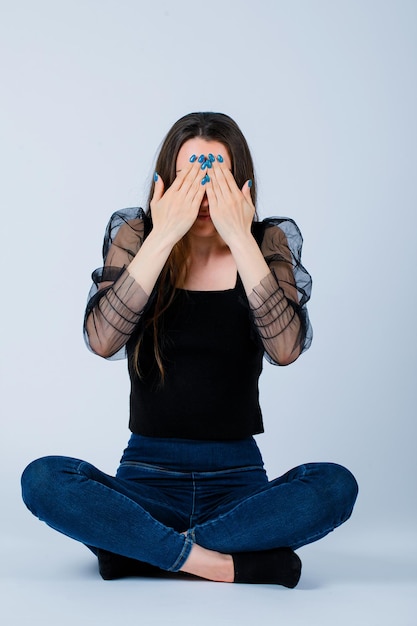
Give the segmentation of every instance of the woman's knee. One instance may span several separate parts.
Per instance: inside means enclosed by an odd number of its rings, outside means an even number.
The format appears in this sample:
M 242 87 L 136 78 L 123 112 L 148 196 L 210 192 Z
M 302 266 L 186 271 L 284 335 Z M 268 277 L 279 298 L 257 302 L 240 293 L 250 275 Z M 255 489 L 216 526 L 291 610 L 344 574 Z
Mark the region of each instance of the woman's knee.
M 327 476 L 326 485 L 326 490 L 334 502 L 336 507 L 340 510 L 341 522 L 346 521 L 350 516 L 357 498 L 358 492 L 358 484 L 352 473 L 345 467 L 341 465 L 333 463 L 327 463 L 325 472 Z
M 60 477 L 68 462 L 67 457 L 53 456 L 46 456 L 33 461 L 25 469 L 21 477 L 22 495 L 23 500 L 29 510 L 39 517 L 44 504 L 49 501 L 54 497 L 54 492 L 61 481 Z

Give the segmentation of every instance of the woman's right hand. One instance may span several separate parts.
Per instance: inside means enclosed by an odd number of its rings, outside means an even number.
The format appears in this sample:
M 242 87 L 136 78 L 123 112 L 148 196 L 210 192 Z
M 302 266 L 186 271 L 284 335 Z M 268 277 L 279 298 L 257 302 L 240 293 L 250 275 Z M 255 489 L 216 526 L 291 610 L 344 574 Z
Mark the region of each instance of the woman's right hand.
M 164 183 L 160 176 L 156 180 L 152 199 L 150 204 L 153 226 L 153 232 L 170 239 L 174 245 L 187 233 L 197 218 L 198 212 L 205 193 L 205 186 L 200 183 L 204 175 L 201 170 L 201 165 L 197 160 L 180 171 L 171 186 L 165 191 Z

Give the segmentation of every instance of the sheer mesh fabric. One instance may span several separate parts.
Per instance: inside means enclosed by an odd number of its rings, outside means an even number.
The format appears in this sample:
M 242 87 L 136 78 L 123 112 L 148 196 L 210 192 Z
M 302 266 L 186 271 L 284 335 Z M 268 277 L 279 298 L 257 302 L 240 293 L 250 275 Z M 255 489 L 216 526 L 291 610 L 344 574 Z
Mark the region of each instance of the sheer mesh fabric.
M 259 336 L 264 346 L 266 359 L 276 365 L 290 362 L 311 345 L 312 331 L 306 307 L 311 291 L 311 277 L 301 263 L 302 236 L 295 222 L 287 218 L 268 218 L 254 225 L 253 230 L 270 271 L 248 297 L 248 306 Z M 103 246 L 104 266 L 92 273 L 93 285 L 89 294 L 84 323 L 84 334 L 87 345 L 94 352 L 106 358 L 122 358 L 126 357 L 125 346 L 140 320 L 149 298 L 140 285 L 129 274 L 126 268 L 139 250 L 149 227 L 148 219 L 141 208 L 128 208 L 114 213 L 106 229 Z M 290 355 L 283 359 L 282 354 Z
M 135 256 L 144 240 L 145 232 L 145 216 L 141 208 L 128 208 L 113 214 L 105 232 L 103 247 L 104 267 L 96 269 L 92 274 L 93 284 L 89 294 L 84 323 L 84 337 L 89 348 L 94 352 L 107 358 L 125 358 L 125 345 L 136 328 L 149 297 L 142 288 L 130 275 L 126 268 Z
M 252 292 L 248 298 L 254 322 L 265 349 L 265 356 L 270 363 L 280 365 L 292 362 L 302 352 L 310 347 L 312 339 L 312 330 L 306 306 L 311 294 L 312 279 L 301 263 L 302 235 L 294 221 L 287 218 L 267 218 L 260 224 L 265 228 L 261 241 L 261 251 L 271 271 Z

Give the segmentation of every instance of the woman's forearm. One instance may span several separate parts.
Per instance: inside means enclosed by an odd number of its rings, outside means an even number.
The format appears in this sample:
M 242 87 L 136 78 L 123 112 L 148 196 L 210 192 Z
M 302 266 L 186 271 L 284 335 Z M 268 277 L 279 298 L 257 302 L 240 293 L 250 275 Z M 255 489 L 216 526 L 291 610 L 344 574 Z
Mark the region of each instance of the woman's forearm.
M 109 358 L 119 351 L 127 342 L 134 331 L 149 297 L 131 275 L 125 269 L 115 282 L 100 289 L 90 304 L 90 308 L 84 324 L 87 343 L 93 352 L 105 358 Z
M 229 247 L 237 265 L 237 269 L 248 297 L 254 289 L 270 271 L 268 266 L 256 241 L 250 232 L 248 235 L 240 236 L 228 241 Z
M 97 295 L 97 300 L 86 319 L 85 329 L 89 345 L 93 352 L 105 358 L 112 356 L 125 345 L 134 331 L 140 319 L 143 310 L 166 261 L 172 249 L 172 243 L 169 238 L 160 236 L 152 231 L 143 243 L 134 258 L 113 284 L 103 284 Z
M 127 268 L 129 275 L 139 283 L 146 294 L 150 295 L 161 272 L 171 252 L 175 242 L 170 237 L 165 234 L 160 234 L 152 230 L 148 237 L 144 241 L 138 252 Z
M 246 292 L 253 317 L 254 322 L 267 352 L 276 363 L 283 365 L 289 364 L 299 356 L 302 347 L 301 343 L 302 327 L 301 321 L 297 311 L 297 304 L 290 300 L 285 292 L 285 283 L 281 285 L 277 277 L 269 268 L 255 239 L 250 235 L 236 239 L 228 243 L 236 263 L 238 271 Z

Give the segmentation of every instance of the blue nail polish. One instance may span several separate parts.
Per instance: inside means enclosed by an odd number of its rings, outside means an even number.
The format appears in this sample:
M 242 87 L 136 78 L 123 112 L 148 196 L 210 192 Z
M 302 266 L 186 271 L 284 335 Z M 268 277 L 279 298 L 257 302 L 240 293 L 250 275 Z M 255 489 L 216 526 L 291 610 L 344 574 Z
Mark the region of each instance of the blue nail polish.
M 159 173 L 155 172 L 153 178 L 154 182 L 157 182 L 158 180 L 158 174 Z
M 253 184 L 253 181 L 250 179 L 248 182 L 248 187 L 251 188 Z
M 201 184 L 204 185 L 209 182 L 210 182 L 210 178 L 206 173 L 206 176 L 202 179 Z
M 203 163 L 206 160 L 204 155 L 203 154 L 199 156 L 198 161 L 199 163 Z
M 212 163 L 208 158 L 205 163 L 207 168 L 209 169 L 212 168 Z
M 201 166 L 201 170 L 203 170 L 207 168 L 207 161 L 204 161 Z
M 210 178 L 208 174 L 206 174 L 205 179 L 206 177 L 206 182 L 210 182 Z
M 215 160 L 215 158 L 213 154 L 211 153 L 210 154 L 209 152 L 208 159 L 210 162 L 214 162 Z
M 219 154 L 217 157 L 218 162 L 223 163 L 221 162 L 225 162 L 224 161 L 223 157 Z
M 190 158 L 189 160 L 192 164 L 193 163 L 196 161 L 197 157 L 194 153 Z

